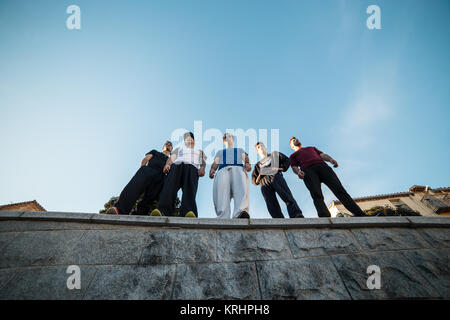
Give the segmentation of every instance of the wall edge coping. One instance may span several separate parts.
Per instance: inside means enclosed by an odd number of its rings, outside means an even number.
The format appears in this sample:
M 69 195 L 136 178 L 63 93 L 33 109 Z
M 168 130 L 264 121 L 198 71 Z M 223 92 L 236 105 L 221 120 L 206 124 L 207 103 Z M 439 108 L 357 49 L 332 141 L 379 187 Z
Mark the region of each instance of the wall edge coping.
M 279 219 L 233 219 L 199 218 L 163 217 L 139 216 L 120 216 L 92 213 L 54 212 L 10 211 L 0 211 L 0 221 L 10 220 L 27 221 L 42 221 L 65 222 L 120 225 L 153 226 L 204 229 L 289 229 L 316 228 L 368 228 L 391 227 L 411 227 L 416 228 L 427 227 L 450 228 L 450 217 L 375 217 L 319 218 Z

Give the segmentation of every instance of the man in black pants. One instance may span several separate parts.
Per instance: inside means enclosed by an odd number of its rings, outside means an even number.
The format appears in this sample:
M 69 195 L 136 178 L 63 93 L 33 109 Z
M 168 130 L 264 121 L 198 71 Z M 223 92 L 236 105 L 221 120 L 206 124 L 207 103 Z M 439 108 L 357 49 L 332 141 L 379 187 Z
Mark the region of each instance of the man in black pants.
M 347 209 L 355 216 L 365 216 L 365 214 L 350 196 L 344 188 L 332 168 L 327 165 L 325 161 L 329 162 L 337 169 L 338 163 L 333 158 L 314 147 L 307 147 L 303 148 L 300 142 L 297 138 L 293 137 L 290 140 L 290 146 L 295 151 L 290 157 L 290 163 L 293 170 L 301 180 L 302 178 L 306 186 L 310 192 L 319 217 L 330 217 L 330 213 L 324 202 L 324 198 L 321 189 L 321 182 L 325 183 L 343 205 Z
M 198 216 L 196 203 L 195 199 L 197 191 L 199 177 L 205 176 L 206 158 L 202 150 L 194 148 L 195 141 L 193 133 L 189 132 L 184 135 L 184 146 L 178 148 L 173 151 L 164 168 L 164 172 L 168 172 L 167 178 L 160 196 L 157 209 L 153 210 L 151 216 L 172 216 L 173 214 L 177 192 L 181 188 L 183 193 L 181 201 L 180 216 L 185 217 L 194 218 Z
M 107 214 L 119 214 L 128 215 L 136 202 L 142 193 L 145 192 L 143 198 L 139 203 L 135 215 L 147 215 L 151 204 L 159 195 L 163 187 L 164 181 L 164 174 L 163 169 L 168 158 L 172 150 L 172 144 L 170 141 L 166 141 L 161 152 L 153 150 L 147 153 L 141 162 L 141 167 L 122 191 L 117 202 L 112 207 L 108 209 Z
M 289 169 L 290 163 L 289 159 L 282 153 L 275 151 L 268 155 L 265 145 L 261 142 L 257 142 L 255 147 L 261 159 L 259 162 L 257 162 L 252 173 L 252 183 L 255 185 L 260 185 L 262 194 L 266 203 L 268 211 L 273 218 L 284 218 L 278 201 L 276 197 L 276 192 L 286 204 L 290 219 L 291 218 L 304 218 L 301 211 L 288 186 L 281 172 L 285 172 Z

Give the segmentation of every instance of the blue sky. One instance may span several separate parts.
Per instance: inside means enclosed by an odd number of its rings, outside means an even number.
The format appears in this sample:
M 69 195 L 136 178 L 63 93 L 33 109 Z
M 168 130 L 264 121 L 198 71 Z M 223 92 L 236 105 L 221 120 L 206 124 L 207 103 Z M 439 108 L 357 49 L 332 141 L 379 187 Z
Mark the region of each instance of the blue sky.
M 236 0 L 150 1 L 48 1 L 0 0 L 0 204 L 37 199 L 48 211 L 97 212 L 110 197 L 119 193 L 139 167 L 139 162 L 147 151 L 159 148 L 176 128 L 193 130 L 194 120 L 202 121 L 203 129 L 278 129 L 280 134 L 280 151 L 289 155 L 288 138 L 295 134 L 306 146 L 313 145 L 333 156 L 341 164 L 336 172 L 352 197 L 404 191 L 414 184 L 436 187 L 449 185 L 450 52 L 449 33 L 450 1 L 311 0 L 277 1 Z M 307 189 L 293 172 L 284 175 L 306 217 L 317 216 Z M 197 200 L 200 217 L 215 217 L 212 200 L 212 179 L 200 178 Z M 256 218 L 270 218 L 258 188 L 251 186 L 250 214 Z M 81 8 L 81 30 L 68 30 L 66 8 L 74 3 Z M 374 3 L 381 8 L 381 30 L 368 30 L 366 8 Z M 326 204 L 335 198 L 327 188 L 323 186 Z

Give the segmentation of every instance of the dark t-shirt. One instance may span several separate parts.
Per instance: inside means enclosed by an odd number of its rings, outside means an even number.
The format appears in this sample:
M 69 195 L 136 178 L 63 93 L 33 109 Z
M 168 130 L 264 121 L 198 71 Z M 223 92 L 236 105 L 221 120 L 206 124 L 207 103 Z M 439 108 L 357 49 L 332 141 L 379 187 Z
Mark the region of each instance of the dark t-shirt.
M 324 163 L 324 160 L 320 157 L 321 151 L 314 147 L 304 147 L 291 154 L 289 159 L 290 161 L 291 166 L 299 166 L 302 171 L 303 171 L 312 165 L 320 163 Z
M 285 173 L 289 168 L 290 162 L 288 158 L 284 154 L 280 152 L 274 151 L 265 158 L 257 162 L 252 173 L 252 183 L 255 185 L 260 185 L 262 186 L 267 185 L 273 182 L 275 175 L 280 171 L 274 170 L 270 170 L 270 168 L 277 168 L 275 169 L 281 168 Z M 259 184 L 256 180 L 260 177 Z
M 148 166 L 152 168 L 162 172 L 168 158 L 168 156 L 167 156 L 162 153 L 155 150 L 152 150 L 145 155 L 147 155 L 152 154 L 152 158 L 150 160 L 147 165 Z

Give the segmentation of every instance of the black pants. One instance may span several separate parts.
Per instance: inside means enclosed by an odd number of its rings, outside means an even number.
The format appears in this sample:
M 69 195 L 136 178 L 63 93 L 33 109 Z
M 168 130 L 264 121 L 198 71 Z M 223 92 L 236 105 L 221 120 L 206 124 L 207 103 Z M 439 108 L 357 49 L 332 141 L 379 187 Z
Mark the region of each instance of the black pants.
M 190 164 L 172 164 L 169 172 L 160 195 L 160 199 L 158 203 L 158 208 L 161 212 L 163 214 L 167 216 L 173 216 L 175 206 L 175 202 L 178 190 L 182 188 L 182 195 L 180 211 L 180 216 L 184 217 L 189 211 L 193 211 L 196 217 L 198 216 L 196 203 L 195 199 L 197 191 L 199 175 L 198 174 L 198 169 L 194 166 Z
M 284 218 L 276 195 L 277 192 L 281 199 L 285 202 L 290 218 L 293 218 L 297 216 L 303 217 L 302 213 L 287 184 L 281 172 L 279 172 L 273 177 L 273 181 L 265 185 L 261 185 L 261 192 L 265 200 L 268 210 L 270 214 L 273 218 Z
M 347 209 L 354 215 L 359 216 L 366 215 L 350 196 L 344 188 L 334 171 L 331 167 L 324 163 L 309 166 L 305 171 L 304 183 L 309 190 L 313 199 L 319 217 L 330 217 L 330 213 L 324 202 L 324 198 L 322 193 L 321 186 L 322 181 L 329 188 L 343 205 Z
M 164 176 L 163 172 L 147 166 L 142 166 L 136 173 L 120 194 L 119 198 L 115 205 L 115 207 L 119 210 L 121 214 L 129 214 L 139 197 L 144 193 L 143 199 L 139 202 L 136 214 L 139 215 L 147 215 L 151 204 L 156 199 L 157 199 L 163 187 L 164 180 Z

